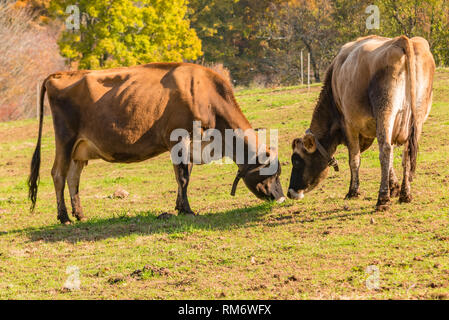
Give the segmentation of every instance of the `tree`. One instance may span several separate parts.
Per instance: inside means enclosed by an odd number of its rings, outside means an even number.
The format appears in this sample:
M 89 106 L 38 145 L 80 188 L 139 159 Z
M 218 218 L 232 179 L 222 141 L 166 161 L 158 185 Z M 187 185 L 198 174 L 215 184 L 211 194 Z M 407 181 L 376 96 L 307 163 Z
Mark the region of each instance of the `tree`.
M 186 18 L 187 8 L 187 0 L 143 0 L 139 1 L 127 0 L 56 0 L 51 2 L 50 9 L 58 16 L 67 17 L 66 8 L 70 5 L 76 5 L 80 13 L 80 22 L 79 30 L 65 30 L 59 41 L 60 50 L 63 56 L 73 61 L 79 61 L 79 68 L 86 69 L 107 68 L 121 66 L 127 66 L 159 61 L 173 61 L 194 60 L 202 55 L 201 44 L 194 29 L 190 28 L 190 21 Z
M 203 60 L 211 62 L 219 62 L 224 60 L 237 54 L 236 48 L 232 44 L 232 40 L 236 34 L 241 32 L 242 29 L 241 16 L 236 15 L 239 0 L 189 0 L 189 18 L 193 27 L 202 41 L 204 55 Z
M 437 65 L 444 66 L 449 66 L 449 3 L 445 1 L 442 4 L 440 9 L 436 9 L 432 11 L 431 16 L 431 28 L 430 33 L 431 45 L 436 61 Z
M 436 61 L 437 65 L 449 65 L 449 30 L 449 4 L 447 0 L 379 0 L 378 3 L 382 12 L 383 20 L 381 29 L 386 36 L 396 36 L 402 34 L 409 36 L 407 37 L 420 36 L 428 40 Z
M 231 70 L 232 77 L 239 84 L 248 84 L 257 74 L 268 74 L 272 73 L 270 65 L 266 63 L 266 39 L 261 34 L 262 24 L 269 23 L 271 6 L 288 0 L 191 0 L 189 4 L 189 17 L 192 22 L 192 26 L 197 30 L 203 44 L 204 56 L 204 61 L 222 63 Z
M 331 14 L 333 23 L 334 35 L 338 40 L 338 47 L 346 43 L 354 40 L 360 37 L 372 34 L 382 35 L 381 31 L 377 29 L 367 29 L 366 23 L 369 16 L 366 12 L 366 9 L 373 4 L 373 0 L 331 0 L 333 11 Z M 385 22 L 382 18 L 380 22 Z
M 291 0 L 274 7 L 271 12 L 275 18 L 269 26 L 271 36 L 269 42 L 271 48 L 277 48 L 274 52 L 279 56 L 278 69 L 283 63 L 283 73 L 289 76 L 284 78 L 288 84 L 293 80 L 297 82 L 300 76 L 300 53 L 303 49 L 306 59 L 309 52 L 310 54 L 310 62 L 314 75 L 315 82 L 320 82 L 320 73 L 330 61 L 335 53 L 335 49 L 337 40 L 332 14 L 334 10 L 329 0 Z

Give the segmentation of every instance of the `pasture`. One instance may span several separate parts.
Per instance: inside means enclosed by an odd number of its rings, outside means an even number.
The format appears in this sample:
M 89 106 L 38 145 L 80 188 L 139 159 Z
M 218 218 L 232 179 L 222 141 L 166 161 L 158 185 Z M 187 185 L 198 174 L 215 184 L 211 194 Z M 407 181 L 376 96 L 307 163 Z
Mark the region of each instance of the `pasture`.
M 111 164 L 101 161 L 91 161 L 83 173 L 81 180 L 81 199 L 88 221 L 62 227 L 57 220 L 54 190 L 50 172 L 54 155 L 54 139 L 51 117 L 45 117 L 42 155 L 41 180 L 36 211 L 29 213 L 26 181 L 38 131 L 37 120 L 0 123 L 0 299 L 316 299 L 449 299 L 449 70 L 438 70 L 434 85 L 434 103 L 421 140 L 417 174 L 412 186 L 414 202 L 401 206 L 395 198 L 388 212 L 374 212 L 380 180 L 380 165 L 376 143 L 362 155 L 360 200 L 343 201 L 349 186 L 349 172 L 346 147 L 340 146 L 336 156 L 340 164 L 340 172 L 331 171 L 324 183 L 299 202 L 288 200 L 284 204 L 266 203 L 257 200 L 241 182 L 235 198 L 229 194 L 237 169 L 235 164 L 194 166 L 188 196 L 192 207 L 199 217 L 181 216 L 168 219 L 156 219 L 162 212 L 174 213 L 177 185 L 168 153 L 145 162 L 134 164 Z M 272 89 L 243 89 L 236 92 L 238 102 L 254 128 L 278 128 L 283 189 L 286 194 L 290 175 L 291 140 L 303 134 L 308 127 L 320 87 L 314 85 L 309 92 L 305 88 L 291 87 Z M 79 269 L 80 289 L 69 290 L 63 287 L 70 274 L 65 272 L 73 266 Z M 379 285 L 372 289 L 366 285 L 375 274 L 367 271 L 368 266 L 372 270 L 378 270 Z M 120 186 L 131 194 L 124 200 L 111 197 Z M 395 150 L 395 167 L 401 177 L 401 147 Z

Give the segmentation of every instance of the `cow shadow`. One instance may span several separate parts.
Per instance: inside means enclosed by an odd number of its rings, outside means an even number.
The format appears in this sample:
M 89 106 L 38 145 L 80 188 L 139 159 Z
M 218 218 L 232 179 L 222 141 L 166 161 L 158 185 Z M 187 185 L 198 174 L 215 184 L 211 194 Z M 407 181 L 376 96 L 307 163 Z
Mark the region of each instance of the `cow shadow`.
M 95 219 L 94 218 L 85 222 L 78 222 L 68 226 L 57 224 L 43 227 L 12 231 L 13 233 L 25 232 L 31 241 L 64 242 L 75 243 L 81 241 L 99 241 L 110 238 L 119 238 L 131 235 L 145 235 L 162 234 L 178 236 L 178 235 L 191 233 L 200 230 L 230 230 L 230 229 L 251 227 L 261 221 L 265 215 L 271 212 L 274 204 L 262 204 L 255 206 L 235 209 L 221 212 L 209 213 L 196 216 L 178 216 L 174 215 L 163 219 L 158 218 L 156 214 L 150 211 L 142 211 L 133 216 L 129 217 L 125 215 L 119 217 Z
M 147 211 L 142 211 L 133 216 L 123 216 L 108 218 L 93 218 L 85 222 L 78 222 L 69 226 L 57 224 L 48 226 L 9 231 L 4 233 L 25 233 L 30 241 L 59 242 L 76 243 L 82 241 L 99 241 L 112 238 L 120 238 L 132 235 L 153 235 L 158 234 L 176 237 L 182 237 L 197 231 L 228 230 L 251 227 L 263 221 L 265 226 L 272 227 L 294 223 L 306 224 L 323 221 L 354 219 L 358 216 L 369 215 L 373 213 L 365 210 L 366 208 L 351 212 L 345 212 L 341 209 L 318 211 L 307 213 L 300 211 L 288 214 L 276 215 L 268 220 L 264 217 L 272 212 L 274 204 L 266 203 L 260 205 L 235 209 L 221 212 L 209 213 L 196 216 L 174 216 L 164 219 L 159 219 L 155 212 Z M 298 219 L 291 220 L 295 214 Z

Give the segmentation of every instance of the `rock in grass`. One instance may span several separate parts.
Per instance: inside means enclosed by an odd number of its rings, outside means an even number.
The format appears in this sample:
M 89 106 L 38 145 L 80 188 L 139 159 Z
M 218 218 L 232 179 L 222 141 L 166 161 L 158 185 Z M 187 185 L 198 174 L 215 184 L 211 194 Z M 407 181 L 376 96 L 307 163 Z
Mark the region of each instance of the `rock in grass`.
M 146 265 L 141 269 L 136 270 L 130 274 L 131 277 L 136 278 L 142 280 L 146 277 L 161 276 L 166 276 L 170 275 L 170 271 L 167 268 L 150 266 L 151 265 Z
M 120 276 L 121 277 L 115 277 L 108 279 L 108 281 L 107 282 L 112 285 L 117 284 L 119 284 L 125 282 L 126 280 L 125 278 Z
M 114 192 L 113 197 L 113 198 L 120 199 L 124 199 L 128 197 L 129 196 L 129 192 L 128 192 L 124 189 L 120 187 Z

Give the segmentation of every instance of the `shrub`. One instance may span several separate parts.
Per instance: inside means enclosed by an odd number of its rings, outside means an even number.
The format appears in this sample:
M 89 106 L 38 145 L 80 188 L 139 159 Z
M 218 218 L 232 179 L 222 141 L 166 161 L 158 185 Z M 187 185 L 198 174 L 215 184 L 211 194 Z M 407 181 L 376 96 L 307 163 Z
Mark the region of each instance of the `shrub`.
M 65 69 L 64 59 L 59 54 L 56 39 L 57 35 L 53 28 L 41 26 L 34 21 L 32 13 L 29 9 L 16 6 L 8 3 L 0 3 L 0 121 L 12 120 L 36 116 L 36 85 L 45 79 L 45 77 L 54 72 Z

